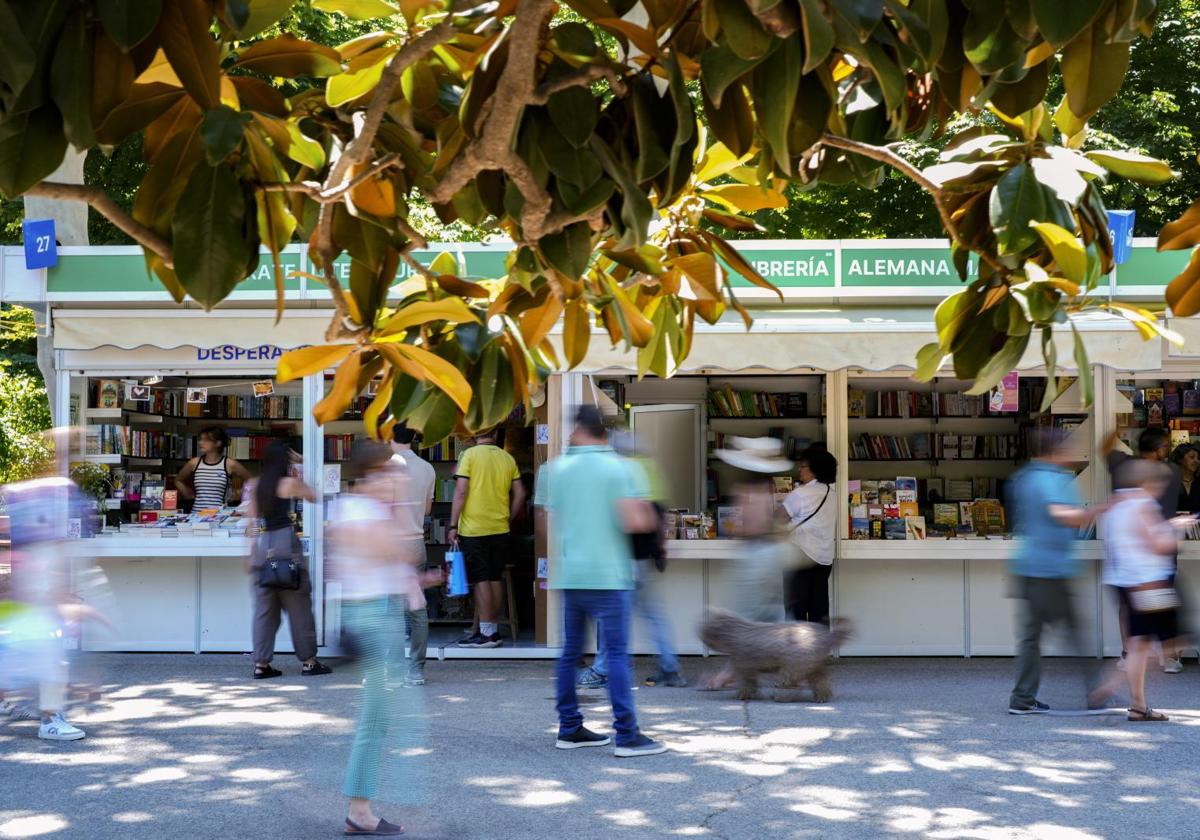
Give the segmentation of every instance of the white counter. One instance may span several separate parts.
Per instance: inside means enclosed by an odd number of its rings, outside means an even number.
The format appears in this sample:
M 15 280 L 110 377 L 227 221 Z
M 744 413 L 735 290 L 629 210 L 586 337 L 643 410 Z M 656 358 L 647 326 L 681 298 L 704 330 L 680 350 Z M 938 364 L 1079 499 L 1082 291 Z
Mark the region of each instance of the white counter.
M 108 592 L 91 596 L 114 625 L 110 629 L 91 624 L 84 626 L 82 645 L 86 650 L 181 652 L 248 652 L 251 648 L 252 601 L 250 583 L 243 562 L 250 552 L 251 540 L 244 538 L 182 537 L 149 537 L 133 534 L 117 534 L 70 542 L 68 552 L 80 561 L 93 561 L 106 580 Z M 277 653 L 291 652 L 292 648 L 285 617 L 275 645 Z

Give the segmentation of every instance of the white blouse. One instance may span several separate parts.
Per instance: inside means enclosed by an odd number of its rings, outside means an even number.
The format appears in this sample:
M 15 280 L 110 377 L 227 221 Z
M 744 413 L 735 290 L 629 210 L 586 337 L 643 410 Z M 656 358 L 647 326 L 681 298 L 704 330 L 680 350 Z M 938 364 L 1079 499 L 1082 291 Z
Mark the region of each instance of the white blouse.
M 790 518 L 789 528 L 793 529 L 792 542 L 804 551 L 813 562 L 822 565 L 831 565 L 834 557 L 838 506 L 833 486 L 824 484 L 815 479 L 805 484 L 797 485 L 784 499 L 783 506 Z

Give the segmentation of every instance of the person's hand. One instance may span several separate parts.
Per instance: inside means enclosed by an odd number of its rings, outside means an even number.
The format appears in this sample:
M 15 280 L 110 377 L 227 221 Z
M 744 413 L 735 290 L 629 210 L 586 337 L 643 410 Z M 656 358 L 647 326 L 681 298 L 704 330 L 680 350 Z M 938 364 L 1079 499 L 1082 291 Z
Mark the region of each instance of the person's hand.
M 1190 513 L 1178 515 L 1168 520 L 1168 524 L 1177 529 L 1187 529 L 1200 523 L 1195 515 Z
M 426 589 L 441 585 L 444 580 L 444 571 L 440 569 L 429 569 L 419 573 L 419 579 L 421 588 Z
M 449 543 L 452 548 L 458 549 L 459 543 L 459 536 L 457 527 L 451 526 L 448 530 L 448 537 Z

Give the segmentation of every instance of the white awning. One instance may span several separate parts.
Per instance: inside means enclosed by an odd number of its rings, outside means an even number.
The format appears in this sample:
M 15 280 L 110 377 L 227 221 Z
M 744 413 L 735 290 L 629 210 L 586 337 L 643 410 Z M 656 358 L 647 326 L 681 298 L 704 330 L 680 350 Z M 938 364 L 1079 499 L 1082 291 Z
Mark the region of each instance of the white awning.
M 715 325 L 697 324 L 691 354 L 680 370 L 691 373 L 703 369 L 731 371 L 859 368 L 873 371 L 913 367 L 918 349 L 935 338 L 931 307 L 898 307 L 874 309 L 851 307 L 759 311 L 749 332 L 735 314 Z M 197 310 L 57 310 L 54 315 L 54 348 L 79 352 L 105 347 L 130 350 L 141 347 L 161 348 L 270 347 L 285 349 L 322 343 L 331 313 L 329 309 L 289 310 L 277 326 L 271 309 L 223 309 L 208 313 Z M 1144 341 L 1126 320 L 1099 312 L 1076 320 L 1092 362 L 1127 371 L 1156 370 L 1162 367 L 1162 340 Z M 636 351 L 609 347 L 606 332 L 594 331 L 587 356 L 577 370 L 584 372 L 636 371 Z M 1074 369 L 1074 346 L 1070 328 L 1055 330 L 1059 370 L 1066 372 Z M 1043 367 L 1040 343 L 1033 340 L 1017 369 L 1030 370 Z M 561 344 L 561 326 L 556 329 L 552 340 Z

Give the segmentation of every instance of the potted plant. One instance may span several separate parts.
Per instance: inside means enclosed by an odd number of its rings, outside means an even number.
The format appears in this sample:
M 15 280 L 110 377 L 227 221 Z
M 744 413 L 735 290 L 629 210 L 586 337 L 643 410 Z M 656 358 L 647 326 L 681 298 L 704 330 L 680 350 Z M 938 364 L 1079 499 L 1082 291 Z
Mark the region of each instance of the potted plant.
M 74 464 L 70 470 L 69 476 L 79 487 L 83 494 L 94 501 L 98 513 L 96 526 L 91 533 L 97 533 L 102 529 L 107 509 L 107 503 L 109 495 L 114 485 L 112 476 L 107 465 L 86 461 Z

